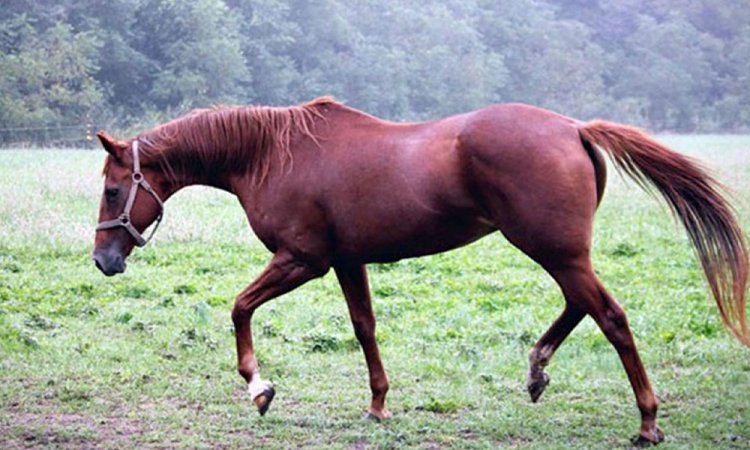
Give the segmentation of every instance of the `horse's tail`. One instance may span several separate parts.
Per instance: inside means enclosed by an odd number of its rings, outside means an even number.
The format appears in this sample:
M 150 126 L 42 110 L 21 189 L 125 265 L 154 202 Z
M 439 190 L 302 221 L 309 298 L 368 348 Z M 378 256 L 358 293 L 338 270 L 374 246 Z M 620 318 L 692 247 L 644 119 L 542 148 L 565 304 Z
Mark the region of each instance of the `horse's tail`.
M 750 347 L 750 339 L 746 317 L 746 289 L 748 277 L 748 252 L 742 231 L 730 206 L 720 193 L 722 186 L 696 161 L 673 151 L 652 139 L 639 129 L 604 121 L 593 121 L 580 126 L 579 132 L 582 139 L 604 150 L 610 155 L 618 169 L 624 171 L 646 190 L 651 192 L 653 187 L 665 198 L 672 211 L 682 222 L 697 252 L 711 290 L 719 309 L 723 323 L 744 345 Z

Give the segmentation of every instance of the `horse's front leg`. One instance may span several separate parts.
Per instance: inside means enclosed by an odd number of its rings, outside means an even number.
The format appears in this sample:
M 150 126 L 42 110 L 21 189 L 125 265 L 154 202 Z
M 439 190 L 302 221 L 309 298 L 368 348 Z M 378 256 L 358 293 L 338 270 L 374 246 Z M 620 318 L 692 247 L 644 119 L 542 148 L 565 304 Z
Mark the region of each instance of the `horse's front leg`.
M 370 294 L 365 265 L 338 265 L 334 268 L 346 299 L 355 334 L 363 349 L 368 367 L 372 397 L 371 404 L 366 414 L 368 418 L 379 420 L 390 418 L 391 414 L 385 406 L 385 399 L 388 388 L 388 379 L 380 358 L 379 351 L 375 336 L 375 319 L 371 304 Z
M 287 252 L 279 251 L 274 256 L 269 264 L 257 279 L 238 295 L 232 313 L 232 318 L 235 330 L 239 372 L 248 384 L 248 390 L 261 415 L 265 414 L 275 394 L 273 386 L 270 382 L 261 379 L 259 366 L 253 348 L 251 328 L 251 319 L 254 311 L 262 304 L 271 299 L 290 291 L 311 279 L 324 274 L 325 270 L 316 269 L 298 260 Z

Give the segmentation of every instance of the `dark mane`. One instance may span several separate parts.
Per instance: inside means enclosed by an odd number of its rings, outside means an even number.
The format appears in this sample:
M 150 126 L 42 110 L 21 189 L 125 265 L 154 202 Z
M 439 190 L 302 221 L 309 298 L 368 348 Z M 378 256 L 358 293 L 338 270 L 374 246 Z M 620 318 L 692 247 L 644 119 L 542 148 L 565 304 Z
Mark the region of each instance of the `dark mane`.
M 145 160 L 157 162 L 165 168 L 165 173 L 174 178 L 176 173 L 190 174 L 197 171 L 232 172 L 251 171 L 253 184 L 258 185 L 264 182 L 273 164 L 285 165 L 292 162 L 290 143 L 294 135 L 301 134 L 315 140 L 313 120 L 321 117 L 320 106 L 340 104 L 329 97 L 321 97 L 301 105 L 285 107 L 253 106 L 218 106 L 207 109 L 199 109 L 145 132 L 138 136 Z

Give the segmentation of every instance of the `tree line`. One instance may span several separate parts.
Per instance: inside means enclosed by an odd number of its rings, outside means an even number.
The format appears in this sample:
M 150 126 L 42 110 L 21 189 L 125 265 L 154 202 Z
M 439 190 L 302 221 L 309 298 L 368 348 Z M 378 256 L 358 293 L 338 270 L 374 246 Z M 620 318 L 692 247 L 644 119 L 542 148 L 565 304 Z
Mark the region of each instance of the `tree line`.
M 421 120 L 474 109 L 493 102 L 527 102 L 583 119 L 601 117 L 645 126 L 653 130 L 694 131 L 747 131 L 750 127 L 750 8 L 735 0 L 423 0 L 415 3 L 396 0 L 109 0 L 6 0 L 0 12 L 0 129 L 93 124 L 126 131 L 141 129 L 193 109 L 219 103 L 288 105 L 329 94 L 353 106 L 390 120 Z

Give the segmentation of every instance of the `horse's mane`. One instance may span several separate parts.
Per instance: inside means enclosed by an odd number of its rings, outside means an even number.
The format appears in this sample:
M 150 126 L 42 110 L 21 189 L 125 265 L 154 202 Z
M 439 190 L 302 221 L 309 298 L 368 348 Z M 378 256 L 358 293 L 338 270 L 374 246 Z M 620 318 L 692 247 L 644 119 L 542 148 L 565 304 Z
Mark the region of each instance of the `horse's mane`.
M 138 138 L 145 160 L 157 162 L 165 169 L 165 173 L 175 181 L 176 174 L 204 173 L 210 171 L 209 176 L 227 172 L 250 171 L 253 184 L 259 185 L 264 182 L 274 164 L 285 165 L 292 162 L 292 153 L 290 147 L 292 137 L 298 134 L 308 137 L 317 142 L 314 132 L 314 119 L 321 117 L 320 106 L 340 104 L 330 97 L 321 97 L 301 105 L 285 107 L 253 106 L 221 106 L 195 110 L 181 117 L 142 133 Z

